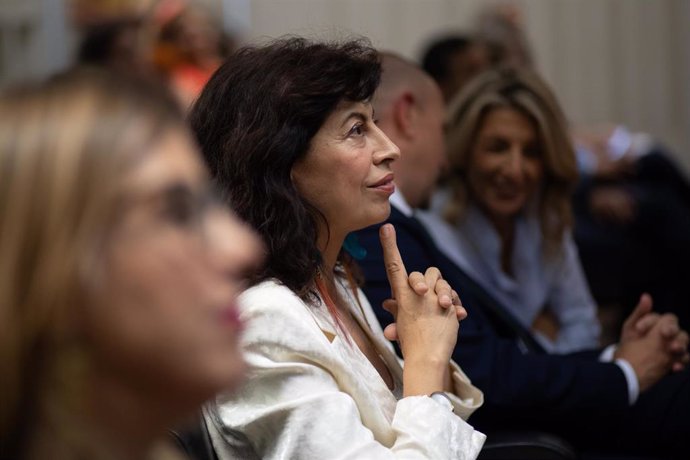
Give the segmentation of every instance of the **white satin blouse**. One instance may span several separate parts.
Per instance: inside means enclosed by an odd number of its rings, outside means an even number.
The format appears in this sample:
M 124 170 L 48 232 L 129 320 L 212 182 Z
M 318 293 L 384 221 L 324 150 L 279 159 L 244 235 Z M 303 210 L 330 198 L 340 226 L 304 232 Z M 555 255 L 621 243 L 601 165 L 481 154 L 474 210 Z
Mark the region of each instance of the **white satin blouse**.
M 376 370 L 354 343 L 350 344 L 341 338 L 324 304 L 317 307 L 309 307 L 290 290 L 274 281 L 266 281 L 244 292 L 239 301 L 242 318 L 248 326 L 243 336 L 245 358 L 250 368 L 248 381 L 241 392 L 233 396 L 221 396 L 205 409 L 205 418 L 215 448 L 221 460 L 252 457 L 266 459 L 475 459 L 485 441 L 485 435 L 475 430 L 464 420 L 483 403 L 483 395 L 454 363 L 454 394 L 450 394 L 455 412 L 426 396 L 400 398 L 391 392 Z M 390 343 L 385 339 L 370 305 L 361 291 L 357 291 L 361 309 L 350 290 L 340 284 L 340 294 L 348 300 L 354 317 L 371 333 L 370 338 L 393 375 L 397 394 L 402 388 L 402 369 Z

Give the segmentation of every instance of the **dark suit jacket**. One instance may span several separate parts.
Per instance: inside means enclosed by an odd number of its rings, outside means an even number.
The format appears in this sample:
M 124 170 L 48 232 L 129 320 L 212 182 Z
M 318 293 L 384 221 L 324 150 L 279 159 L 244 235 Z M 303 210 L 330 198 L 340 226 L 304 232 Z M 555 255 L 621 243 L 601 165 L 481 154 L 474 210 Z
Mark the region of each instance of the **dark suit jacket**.
M 565 355 L 549 355 L 544 353 L 525 329 L 484 289 L 471 279 L 458 267 L 438 250 L 426 231 L 416 219 L 407 217 L 393 207 L 388 221 L 396 227 L 398 245 L 408 272 L 424 270 L 435 265 L 454 289 L 458 291 L 469 317 L 462 321 L 453 358 L 485 394 L 485 405 L 475 413 L 471 422 L 480 429 L 516 428 L 537 429 L 564 434 L 574 442 L 578 441 L 577 433 L 592 441 L 604 431 L 611 435 L 610 425 L 625 412 L 628 406 L 628 392 L 625 377 L 616 364 L 598 362 L 599 350 Z M 385 272 L 377 225 L 357 232 L 359 242 L 367 251 L 366 257 L 359 262 L 365 278 L 364 290 L 383 326 L 393 321 L 391 315 L 380 307 L 382 301 L 390 296 L 390 289 Z

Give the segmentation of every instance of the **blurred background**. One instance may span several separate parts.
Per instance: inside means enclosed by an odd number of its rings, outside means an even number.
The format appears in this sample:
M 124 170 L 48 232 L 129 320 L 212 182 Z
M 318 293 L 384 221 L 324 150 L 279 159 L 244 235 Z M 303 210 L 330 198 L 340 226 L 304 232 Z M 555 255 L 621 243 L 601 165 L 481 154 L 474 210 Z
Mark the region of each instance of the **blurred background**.
M 204 55 L 205 62 L 221 59 L 237 46 L 290 33 L 326 39 L 365 35 L 378 47 L 393 50 L 417 61 L 430 40 L 449 32 L 474 32 L 479 26 L 481 13 L 490 5 L 510 5 L 509 17 L 524 30 L 536 67 L 553 86 L 573 124 L 589 125 L 612 121 L 624 124 L 632 130 L 649 132 L 666 144 L 686 170 L 690 170 L 690 0 L 530 0 L 493 2 L 489 0 L 199 0 L 193 2 L 178 0 L 0 0 L 0 87 L 28 79 L 41 78 L 68 67 L 77 59 L 99 51 L 80 49 L 84 36 L 104 24 L 117 23 L 120 31 L 136 24 L 138 34 L 118 39 L 109 57 L 121 61 L 133 71 L 151 65 L 167 71 L 180 61 L 183 54 L 192 52 Z M 192 19 L 176 20 L 179 11 L 190 4 L 204 13 Z M 184 71 L 186 81 L 204 81 L 189 73 Z M 195 45 L 197 50 L 180 50 Z M 145 33 L 140 34 L 143 20 Z

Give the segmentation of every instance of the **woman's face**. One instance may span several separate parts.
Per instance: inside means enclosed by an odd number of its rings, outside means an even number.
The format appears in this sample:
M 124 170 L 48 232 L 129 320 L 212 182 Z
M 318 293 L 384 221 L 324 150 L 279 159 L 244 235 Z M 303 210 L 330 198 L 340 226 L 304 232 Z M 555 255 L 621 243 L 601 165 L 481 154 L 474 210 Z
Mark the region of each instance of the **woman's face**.
M 292 179 L 300 195 L 324 215 L 331 231 L 345 234 L 385 220 L 390 212 L 389 196 L 394 192 L 393 174 L 391 170 L 391 162 L 401 157 L 399 150 L 378 127 L 374 122 L 372 104 L 360 102 L 343 102 L 327 119 L 312 140 L 309 152 L 292 167 Z
M 538 189 L 543 177 L 543 164 L 539 142 L 534 124 L 530 118 L 513 108 L 496 108 L 486 114 L 480 126 L 472 148 L 468 170 L 468 180 L 471 196 L 493 221 L 502 221 L 512 219 L 522 210 Z
M 222 389 L 233 389 L 242 381 L 245 367 L 238 342 L 242 327 L 235 304 L 248 273 L 260 263 L 263 251 L 258 238 L 219 204 L 211 201 L 206 173 L 186 132 L 170 130 L 133 168 L 124 179 L 120 214 L 105 244 L 103 276 L 96 279 L 90 293 L 93 300 L 87 308 L 85 330 L 93 345 L 97 375 L 122 380 L 148 395 L 152 402 L 170 401 L 185 406 L 198 404 Z

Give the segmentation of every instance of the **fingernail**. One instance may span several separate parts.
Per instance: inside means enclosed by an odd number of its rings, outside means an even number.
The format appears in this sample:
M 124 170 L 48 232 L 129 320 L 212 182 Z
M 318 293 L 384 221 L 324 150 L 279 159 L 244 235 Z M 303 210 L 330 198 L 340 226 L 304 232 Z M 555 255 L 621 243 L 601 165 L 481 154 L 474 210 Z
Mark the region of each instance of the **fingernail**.
M 415 285 L 415 290 L 419 290 L 427 288 L 427 285 L 425 283 L 421 282 L 420 282 Z
M 385 236 L 389 236 L 391 231 L 390 226 L 390 224 L 386 224 L 381 227 L 382 234 Z
M 442 303 L 448 304 L 452 304 L 452 302 L 451 298 L 447 295 L 443 294 L 445 295 L 441 295 L 439 299 Z

